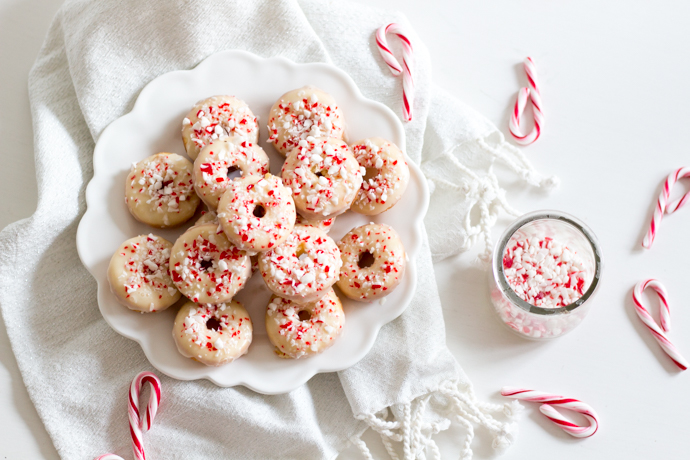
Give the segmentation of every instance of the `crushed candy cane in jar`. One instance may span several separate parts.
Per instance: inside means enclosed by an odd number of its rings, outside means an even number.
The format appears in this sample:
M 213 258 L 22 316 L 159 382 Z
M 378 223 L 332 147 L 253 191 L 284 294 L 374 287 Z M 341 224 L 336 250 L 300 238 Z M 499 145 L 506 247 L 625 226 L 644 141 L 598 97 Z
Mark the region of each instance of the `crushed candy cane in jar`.
M 503 257 L 504 274 L 509 285 L 520 298 L 531 305 L 544 308 L 557 308 L 564 307 L 573 303 L 582 297 L 586 289 L 587 276 L 584 261 L 575 251 L 549 237 L 529 237 L 522 233 L 516 233 L 507 244 Z
M 532 212 L 519 217 L 505 230 L 495 246 L 492 258 L 492 270 L 488 273 L 490 298 L 499 319 L 511 330 L 524 338 L 535 339 L 549 339 L 562 336 L 572 330 L 583 321 L 592 305 L 591 300 L 600 283 L 602 267 L 602 252 L 596 236 L 585 224 L 573 216 L 559 211 L 546 210 Z

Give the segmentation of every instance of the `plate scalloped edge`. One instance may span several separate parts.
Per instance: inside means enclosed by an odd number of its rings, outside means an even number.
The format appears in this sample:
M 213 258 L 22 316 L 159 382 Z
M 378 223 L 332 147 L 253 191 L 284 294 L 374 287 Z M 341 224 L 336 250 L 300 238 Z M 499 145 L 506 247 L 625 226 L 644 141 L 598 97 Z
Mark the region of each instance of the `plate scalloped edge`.
M 100 299 L 105 295 L 111 295 L 107 280 L 103 281 L 102 274 L 97 271 L 97 261 L 89 253 L 87 242 L 90 230 L 98 217 L 95 212 L 98 183 L 106 176 L 105 159 L 101 153 L 104 148 L 100 141 L 107 138 L 123 123 L 130 118 L 137 116 L 154 92 L 153 88 L 171 78 L 185 78 L 206 70 L 222 60 L 245 60 L 257 65 L 264 64 L 285 66 L 292 71 L 303 70 L 313 70 L 332 74 L 343 83 L 355 102 L 378 111 L 392 123 L 399 138 L 398 142 L 402 151 L 406 152 L 404 129 L 401 122 L 391 109 L 379 102 L 365 98 L 350 76 L 338 68 L 326 63 L 296 63 L 283 57 L 262 58 L 246 51 L 232 50 L 219 52 L 209 56 L 192 69 L 172 71 L 157 77 L 148 83 L 140 92 L 130 112 L 115 120 L 103 130 L 95 147 L 93 160 L 94 174 L 86 189 L 85 194 L 87 208 L 79 224 L 77 232 L 77 250 L 82 263 L 96 280 L 98 285 L 99 308 L 109 325 L 118 333 L 139 343 L 150 363 L 164 374 L 179 380 L 195 380 L 199 378 L 205 378 L 222 387 L 242 385 L 263 394 L 279 394 L 291 391 L 305 383 L 317 373 L 330 372 L 343 370 L 357 363 L 370 351 L 381 327 L 397 318 L 407 307 L 416 289 L 417 276 L 416 257 L 421 248 L 424 236 L 423 218 L 427 211 L 429 202 L 429 190 L 425 179 L 418 166 L 405 154 L 411 173 L 411 182 L 416 179 L 421 193 L 421 207 L 413 224 L 414 244 L 406 248 L 409 258 L 406 270 L 414 284 L 409 294 L 397 309 L 387 309 L 362 326 L 369 328 L 364 346 L 355 353 L 346 365 L 322 365 L 310 368 L 286 385 L 279 388 L 264 382 L 247 381 L 240 374 L 233 382 L 220 381 L 212 375 L 186 377 L 179 375 L 173 375 L 165 369 L 158 367 L 152 358 L 152 352 L 150 340 L 117 327 L 105 313 Z M 406 192 L 410 194 L 410 186 Z

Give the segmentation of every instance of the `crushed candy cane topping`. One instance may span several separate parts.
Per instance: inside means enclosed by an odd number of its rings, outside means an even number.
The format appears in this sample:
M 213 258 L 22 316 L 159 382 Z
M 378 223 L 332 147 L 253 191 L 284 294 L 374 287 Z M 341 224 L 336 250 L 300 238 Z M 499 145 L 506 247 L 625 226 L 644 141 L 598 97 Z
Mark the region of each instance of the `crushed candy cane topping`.
M 258 124 L 257 119 L 246 104 L 242 101 L 232 96 L 215 96 L 200 102 L 194 107 L 183 121 L 183 135 L 189 138 L 196 148 L 196 152 L 215 140 L 235 136 L 254 142 L 258 139 Z
M 323 138 L 315 139 L 310 137 L 300 142 L 299 150 L 293 150 L 286 160 L 281 173 L 284 184 L 291 189 L 297 209 L 308 215 L 319 215 L 325 217 L 340 214 L 350 206 L 361 185 L 365 169 L 360 167 L 351 150 L 342 140 L 331 138 Z
M 354 155 L 361 167 L 365 168 L 364 178 L 359 192 L 353 202 L 352 206 L 363 210 L 371 211 L 377 208 L 386 209 L 394 204 L 402 194 L 407 185 L 409 174 L 408 166 L 402 154 L 396 146 L 386 141 L 382 146 L 374 144 L 370 139 L 366 139 L 362 142 L 352 146 Z
M 301 305 L 287 299 L 274 296 L 267 307 L 266 316 L 267 329 L 271 341 L 279 352 L 293 358 L 297 358 L 322 352 L 332 345 L 341 332 L 344 324 L 345 318 L 340 301 L 332 289 L 316 302 Z
M 295 226 L 293 231 L 284 243 L 259 255 L 260 266 L 262 275 L 267 285 L 275 294 L 292 299 L 308 299 L 314 296 L 319 297 L 337 281 L 342 263 L 339 250 L 335 242 L 322 231 L 313 227 Z
M 529 304 L 544 308 L 560 308 L 571 304 L 581 298 L 588 287 L 586 268 L 582 258 L 573 250 L 549 237 L 529 237 L 518 231 L 509 241 L 503 256 L 503 271 L 508 284 L 519 297 Z
M 234 300 L 226 303 L 212 304 L 197 304 L 193 302 L 188 302 L 180 308 L 175 320 L 173 335 L 179 351 L 182 355 L 196 360 L 206 365 L 219 366 L 230 362 L 247 353 L 253 334 L 253 326 L 250 318 L 245 308 L 238 302 Z
M 190 340 L 198 346 L 206 349 L 209 351 L 221 351 L 232 343 L 245 339 L 243 324 L 249 319 L 238 316 L 229 310 L 225 304 L 201 304 L 194 308 L 190 309 L 185 318 L 182 327 L 182 332 L 190 336 Z M 208 334 L 210 329 L 217 331 L 216 337 L 212 340 Z
M 403 277 L 406 263 L 406 254 L 403 246 L 397 234 L 390 226 L 378 224 L 368 224 L 354 229 L 344 236 L 337 245 L 341 251 L 343 263 L 340 273 L 339 287 L 349 297 L 359 300 L 370 300 L 382 297 L 388 294 L 399 284 Z
M 124 269 L 128 274 L 125 286 L 127 296 L 145 286 L 158 291 L 165 291 L 169 296 L 174 296 L 177 291 L 169 274 L 169 264 L 170 250 L 169 243 L 154 235 L 150 234 L 138 238 L 138 241 L 124 245 L 120 253 L 125 259 Z
M 320 229 L 327 233 L 329 232 L 335 222 L 336 217 L 332 217 L 327 219 L 320 220 L 316 220 L 310 219 L 304 217 L 297 213 L 295 225 L 301 225 L 312 226 Z
M 205 148 L 200 153 L 194 164 L 194 174 L 195 190 L 208 205 L 213 207 L 217 206 L 221 197 L 232 181 L 237 179 L 233 174 L 243 177 L 249 175 L 256 175 L 263 176 L 269 172 L 269 161 L 267 155 L 259 146 L 248 141 L 236 142 L 229 142 L 214 143 Z
M 220 202 L 218 217 L 229 238 L 237 245 L 246 250 L 264 251 L 274 247 L 284 241 L 292 230 L 294 225 L 296 214 L 293 199 L 289 189 L 284 187 L 280 178 L 266 173 L 263 177 L 255 175 L 246 177 L 233 182 Z
M 329 137 L 342 138 L 344 133 L 344 123 L 341 111 L 329 95 L 322 95 L 321 101 L 312 88 L 306 87 L 289 93 L 285 95 L 272 109 L 268 123 L 269 135 L 268 143 L 274 143 L 279 150 L 286 154 L 299 144 L 300 140 L 305 140 L 309 137 Z
M 143 205 L 153 212 L 164 214 L 164 224 L 169 225 L 168 214 L 177 214 L 181 212 L 180 207 L 180 202 L 198 200 L 194 192 L 192 176 L 191 163 L 179 155 L 173 154 L 156 154 L 132 166 L 128 179 L 128 190 L 125 197 L 125 201 L 128 205 L 136 207 Z
M 203 224 L 190 229 L 178 239 L 173 248 L 171 258 L 171 273 L 174 283 L 183 294 L 195 302 L 215 302 L 229 300 L 235 293 L 241 289 L 251 274 L 251 262 L 247 253 L 237 248 L 228 241 L 221 228 L 214 224 Z

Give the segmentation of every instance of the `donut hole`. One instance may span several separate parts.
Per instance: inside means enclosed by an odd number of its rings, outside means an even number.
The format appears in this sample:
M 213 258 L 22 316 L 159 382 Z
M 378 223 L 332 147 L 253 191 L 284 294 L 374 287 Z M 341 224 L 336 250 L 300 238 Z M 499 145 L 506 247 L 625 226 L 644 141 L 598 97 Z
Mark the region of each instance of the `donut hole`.
M 359 255 L 358 264 L 357 262 L 358 267 L 363 269 L 366 268 L 370 267 L 374 264 L 375 260 L 375 257 L 368 250 Z
M 371 167 L 367 167 L 366 170 L 365 174 L 363 178 L 364 182 L 374 178 L 379 175 L 379 171 L 377 168 Z
M 260 218 L 264 217 L 266 213 L 266 209 L 260 204 L 258 205 L 256 205 L 253 211 L 253 215 L 259 218 Z
M 315 171 L 314 174 L 318 177 L 326 177 L 328 173 L 328 170 L 326 169 L 322 169 L 324 170 Z
M 237 166 L 233 165 L 228 168 L 227 173 L 227 177 L 229 180 L 233 180 L 242 176 L 242 170 Z
M 212 317 L 207 320 L 206 325 L 207 329 L 215 331 L 219 331 L 220 330 L 222 326 L 220 322 L 217 318 L 213 317 Z
M 174 180 L 170 179 L 172 180 L 164 181 L 162 183 L 162 188 L 165 188 L 173 185 L 174 184 Z
M 302 260 L 303 258 L 302 256 L 306 257 L 307 253 L 307 251 L 306 247 L 302 242 L 297 248 L 295 254 L 295 255 L 298 259 Z
M 209 271 L 213 266 L 213 260 L 211 259 L 207 259 L 209 260 L 201 259 L 199 263 L 202 270 L 207 271 Z
M 311 314 L 309 311 L 305 310 L 302 310 L 298 312 L 298 317 L 300 320 L 301 321 L 307 321 L 311 319 Z

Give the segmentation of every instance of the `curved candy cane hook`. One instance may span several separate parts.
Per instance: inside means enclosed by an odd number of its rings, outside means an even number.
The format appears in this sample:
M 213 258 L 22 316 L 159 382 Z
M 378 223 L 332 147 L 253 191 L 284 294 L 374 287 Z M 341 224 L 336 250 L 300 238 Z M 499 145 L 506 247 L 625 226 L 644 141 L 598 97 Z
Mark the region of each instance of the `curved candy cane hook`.
M 128 409 L 130 428 L 130 432 L 132 439 L 132 447 L 135 460 L 146 460 L 143 442 L 143 433 L 147 432 L 151 428 L 154 419 L 157 412 L 161 397 L 161 383 L 158 377 L 154 374 L 150 372 L 142 372 L 135 377 L 130 386 Z M 147 382 L 150 386 L 151 391 L 149 399 L 146 409 L 143 413 L 139 413 L 139 398 L 141 390 Z M 106 454 L 96 458 L 95 460 L 124 460 L 115 454 Z
M 682 371 L 688 369 L 688 363 L 668 338 L 666 333 L 670 330 L 670 312 L 666 298 L 667 296 L 665 288 L 658 280 L 652 279 L 648 279 L 639 283 L 634 287 L 632 296 L 635 306 L 635 310 L 639 318 L 651 332 L 653 336 L 665 352 Z M 659 297 L 660 301 L 660 318 L 661 326 L 658 325 L 641 301 L 643 291 L 648 287 L 654 289 Z
M 596 433 L 599 427 L 599 418 L 592 407 L 576 399 L 568 398 L 558 395 L 541 392 L 527 389 L 510 387 L 505 387 L 500 391 L 503 396 L 526 401 L 543 403 L 540 407 L 540 411 L 550 420 L 564 431 L 574 437 L 581 438 L 589 437 Z M 589 426 L 580 426 L 564 418 L 561 413 L 556 410 L 555 407 L 564 408 L 582 414 L 589 422 Z
M 657 230 L 664 214 L 671 214 L 683 206 L 690 198 L 690 191 L 686 193 L 683 197 L 668 204 L 671 191 L 676 182 L 681 179 L 690 177 L 690 167 L 683 167 L 674 171 L 669 175 L 664 183 L 663 190 L 659 196 L 649 228 L 642 242 L 642 246 L 647 249 L 651 248 L 655 238 Z
M 524 62 L 525 71 L 528 79 L 529 87 L 524 87 L 519 90 L 515 106 L 509 122 L 509 128 L 512 135 L 517 143 L 523 145 L 528 145 L 534 142 L 539 138 L 544 120 L 544 115 L 542 109 L 542 101 L 538 81 L 536 67 L 531 57 L 527 57 Z M 528 133 L 524 135 L 520 127 L 521 118 L 525 108 L 528 96 L 530 98 L 533 110 L 534 122 L 534 128 Z
M 403 75 L 403 121 L 411 121 L 412 117 L 412 106 L 414 98 L 413 64 L 412 60 L 413 48 L 409 38 L 405 35 L 403 27 L 399 24 L 395 23 L 390 23 L 379 28 L 376 33 L 376 41 L 378 50 L 394 76 Z M 403 63 L 402 66 L 392 53 L 387 42 L 386 35 L 388 32 L 395 34 L 399 38 L 402 45 L 403 57 L 402 55 Z

